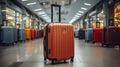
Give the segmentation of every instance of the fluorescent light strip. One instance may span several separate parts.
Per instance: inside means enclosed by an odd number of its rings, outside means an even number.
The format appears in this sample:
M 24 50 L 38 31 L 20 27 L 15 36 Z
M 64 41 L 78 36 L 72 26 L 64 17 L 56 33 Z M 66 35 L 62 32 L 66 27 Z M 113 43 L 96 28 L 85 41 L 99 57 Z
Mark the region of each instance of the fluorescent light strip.
M 33 11 L 39 11 L 43 9 L 41 9 L 36 9 Z
M 35 2 L 31 2 L 33 3 L 27 3 L 27 5 L 33 5 L 37 3 Z
M 87 10 L 87 8 L 81 7 L 81 9 L 86 10 Z
M 82 11 L 77 11 L 80 13 L 85 13 Z
M 38 12 L 39 15 L 44 14 L 46 13 L 44 12 Z
M 76 13 L 76 15 L 82 15 L 80 13 Z
M 8 10 L 0 10 L 3 12 L 8 12 Z
M 75 17 L 81 17 L 79 15 L 75 15 Z
M 88 3 L 84 3 L 84 5 L 90 6 L 92 5 Z
M 46 16 L 48 15 L 44 14 L 41 16 L 48 17 Z
M 27 0 L 21 0 L 24 1 L 29 1 Z

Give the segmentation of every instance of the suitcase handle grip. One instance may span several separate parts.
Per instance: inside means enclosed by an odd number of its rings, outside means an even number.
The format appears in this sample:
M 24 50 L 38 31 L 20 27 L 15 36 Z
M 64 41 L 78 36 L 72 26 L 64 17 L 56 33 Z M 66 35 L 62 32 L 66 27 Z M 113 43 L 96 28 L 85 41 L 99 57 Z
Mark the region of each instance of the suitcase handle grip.
M 61 6 L 56 4 L 51 4 L 51 22 L 53 22 L 53 7 L 59 7 L 59 22 L 61 22 Z

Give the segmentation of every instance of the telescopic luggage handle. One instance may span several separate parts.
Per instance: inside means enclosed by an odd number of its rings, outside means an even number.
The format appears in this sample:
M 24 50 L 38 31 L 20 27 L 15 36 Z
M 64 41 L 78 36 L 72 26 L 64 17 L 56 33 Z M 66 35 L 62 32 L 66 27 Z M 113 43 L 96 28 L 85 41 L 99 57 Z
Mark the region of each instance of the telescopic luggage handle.
M 58 19 L 59 17 L 59 22 L 61 22 L 61 5 L 53 4 L 51 4 L 51 22 L 53 22 L 53 7 L 59 7 L 59 16 Z

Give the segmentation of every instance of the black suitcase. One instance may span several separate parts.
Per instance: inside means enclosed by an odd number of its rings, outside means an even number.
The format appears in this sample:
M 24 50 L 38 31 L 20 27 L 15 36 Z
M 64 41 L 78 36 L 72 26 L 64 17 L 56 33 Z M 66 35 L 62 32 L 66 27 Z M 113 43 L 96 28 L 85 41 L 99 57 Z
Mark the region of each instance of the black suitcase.
M 81 29 L 80 29 L 78 34 L 78 38 L 81 39 L 85 39 L 85 30 Z

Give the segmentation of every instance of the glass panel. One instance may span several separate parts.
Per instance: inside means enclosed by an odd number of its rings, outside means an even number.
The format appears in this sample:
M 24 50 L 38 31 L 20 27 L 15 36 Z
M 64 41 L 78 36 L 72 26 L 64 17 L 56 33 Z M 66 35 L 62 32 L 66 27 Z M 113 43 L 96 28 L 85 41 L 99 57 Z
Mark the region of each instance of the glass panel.
M 8 26 L 15 26 L 15 11 L 7 7 L 6 10 L 6 21 L 7 19 L 6 24 Z
M 120 2 L 119 2 L 115 5 L 114 12 L 114 25 L 120 27 Z

